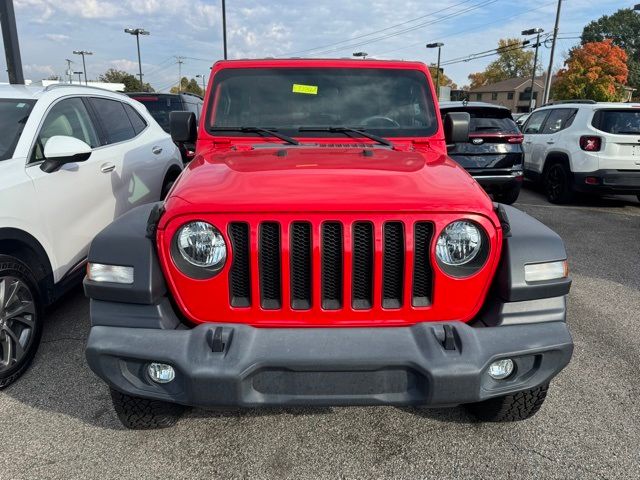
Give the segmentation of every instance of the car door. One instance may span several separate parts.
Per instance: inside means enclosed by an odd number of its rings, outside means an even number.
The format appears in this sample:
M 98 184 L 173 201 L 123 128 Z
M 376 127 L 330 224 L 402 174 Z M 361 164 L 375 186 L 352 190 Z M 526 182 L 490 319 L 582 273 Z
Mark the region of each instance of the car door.
M 82 261 L 86 256 L 88 247 L 94 236 L 114 219 L 116 201 L 111 180 L 110 160 L 101 150 L 101 144 L 98 131 L 85 102 L 81 97 L 66 97 L 54 103 L 45 116 L 37 134 L 26 170 L 33 183 L 36 200 L 40 206 L 41 222 L 46 230 L 55 253 L 57 265 L 56 272 L 58 277 L 64 276 Z M 70 136 L 83 141 L 92 147 L 92 154 L 87 161 L 65 164 L 58 170 L 51 173 L 44 173 L 39 167 L 44 159 L 44 148 L 48 140 L 55 135 Z
M 147 128 L 146 121 L 128 104 L 115 99 L 99 97 L 90 97 L 89 102 L 99 122 L 104 140 L 104 144 L 101 148 L 108 156 L 113 167 L 111 180 L 116 201 L 115 212 L 116 217 L 137 206 L 159 199 L 164 171 L 158 158 L 162 156 L 163 149 L 162 145 L 154 145 L 145 132 Z
M 542 133 L 545 121 L 549 114 L 549 110 L 540 110 L 532 113 L 523 128 L 524 138 L 523 146 L 524 158 L 524 169 L 530 171 L 541 173 L 542 169 L 542 163 L 544 159 L 543 155 L 546 145 L 544 137 Z

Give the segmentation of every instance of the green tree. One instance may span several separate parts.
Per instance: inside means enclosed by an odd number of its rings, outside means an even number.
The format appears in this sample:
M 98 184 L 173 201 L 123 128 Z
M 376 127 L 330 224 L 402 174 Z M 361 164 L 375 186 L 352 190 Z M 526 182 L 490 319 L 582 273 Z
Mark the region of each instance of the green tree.
M 468 77 L 471 83 L 470 88 L 475 88 L 484 85 L 494 83 L 511 78 L 530 76 L 533 68 L 534 52 L 532 49 L 523 50 L 521 40 L 517 38 L 499 39 L 497 50 L 498 58 L 489 64 L 483 72 L 472 73 Z M 542 70 L 538 65 L 537 73 L 540 74 Z
M 181 92 L 192 93 L 197 95 L 204 96 L 204 92 L 198 82 L 195 78 L 188 79 L 187 77 L 182 77 L 180 84 L 180 89 L 176 86 L 172 87 L 170 90 L 171 93 L 177 93 Z
M 614 45 L 620 47 L 627 53 L 628 81 L 629 86 L 636 89 L 633 96 L 637 97 L 640 96 L 640 14 L 630 9 L 621 9 L 611 15 L 605 15 L 596 20 L 591 22 L 584 27 L 581 39 L 583 45 L 592 42 L 598 42 L 607 39 L 611 39 Z
M 441 71 L 439 77 L 439 82 L 440 86 L 448 86 L 453 89 L 457 89 L 457 85 L 450 78 L 444 74 L 442 67 L 441 66 Z M 432 65 L 428 67 L 432 78 L 435 84 L 437 73 L 437 69 L 435 65 Z
M 123 83 L 125 86 L 124 92 L 142 92 L 140 91 L 150 92 L 154 91 L 150 84 L 146 83 L 141 87 L 140 80 L 135 76 L 124 71 L 111 68 L 97 78 L 100 82 L 115 83 Z

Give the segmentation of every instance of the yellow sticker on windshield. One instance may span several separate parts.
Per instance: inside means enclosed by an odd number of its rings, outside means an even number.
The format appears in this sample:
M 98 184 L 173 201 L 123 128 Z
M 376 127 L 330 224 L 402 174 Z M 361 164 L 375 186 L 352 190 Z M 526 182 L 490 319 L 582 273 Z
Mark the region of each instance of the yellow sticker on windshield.
M 309 94 L 313 95 L 317 95 L 318 90 L 317 86 L 298 84 L 293 84 L 292 92 L 295 93 Z

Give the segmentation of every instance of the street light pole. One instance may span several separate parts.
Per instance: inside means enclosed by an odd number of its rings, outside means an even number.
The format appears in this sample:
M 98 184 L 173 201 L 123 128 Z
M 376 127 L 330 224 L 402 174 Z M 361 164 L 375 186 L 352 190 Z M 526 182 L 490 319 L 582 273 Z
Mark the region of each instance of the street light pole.
M 559 29 L 559 23 L 561 8 L 562 0 L 558 0 L 557 9 L 554 28 L 553 32 L 552 43 L 550 53 L 549 65 L 545 82 L 543 97 L 543 105 L 548 103 L 550 95 L 551 81 L 553 65 L 556 42 Z
M 222 0 L 222 11 L 223 33 L 223 40 L 224 58 L 226 61 L 227 57 L 227 42 L 226 21 L 226 5 L 225 0 Z
M 15 15 L 12 1 L 7 0 L 0 2 L 0 20 L 5 51 L 6 62 L 9 82 L 11 84 L 25 84 L 21 60 Z
M 72 73 L 79 75 L 78 76 L 78 83 L 81 84 L 81 77 L 84 72 L 80 71 L 76 71 Z M 86 72 L 85 74 L 85 82 L 86 80 Z
M 440 71 L 441 49 L 443 45 L 444 47 L 444 43 L 440 42 L 435 42 L 437 43 L 431 43 L 426 45 L 426 48 L 438 48 L 437 62 L 436 71 L 436 94 L 438 101 L 439 99 L 439 91 L 440 87 L 439 82 Z
M 140 85 L 141 91 L 145 91 L 143 80 L 142 68 L 141 63 L 141 58 L 139 38 L 140 35 L 150 35 L 150 32 L 145 30 L 142 28 L 126 28 L 123 32 L 136 36 L 137 50 L 139 67 L 139 71 Z
M 206 91 L 205 80 L 205 75 L 198 74 L 197 73 L 196 78 L 201 78 L 202 80 L 202 82 L 203 96 Z
M 540 35 L 544 30 L 541 28 L 532 28 L 534 29 L 525 30 L 520 33 L 523 35 L 530 35 L 537 34 L 535 49 L 533 68 L 530 92 L 529 109 L 530 113 L 533 109 L 534 93 L 534 86 L 537 64 L 538 50 L 540 42 Z
M 81 50 L 75 50 L 74 49 L 73 54 L 81 55 L 82 57 L 84 74 L 85 78 L 85 85 L 87 85 L 87 76 L 86 71 L 85 55 L 93 55 L 93 52 L 89 51 Z

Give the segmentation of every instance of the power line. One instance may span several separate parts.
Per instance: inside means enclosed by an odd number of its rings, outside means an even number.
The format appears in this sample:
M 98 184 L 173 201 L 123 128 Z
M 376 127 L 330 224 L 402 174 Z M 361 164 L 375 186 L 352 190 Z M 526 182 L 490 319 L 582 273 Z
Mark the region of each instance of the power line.
M 497 2 L 499 0 L 485 0 L 483 2 L 453 13 L 443 16 L 431 21 L 422 23 L 409 28 L 398 31 L 390 34 L 377 37 L 365 41 L 347 45 L 337 48 L 313 53 L 316 55 L 321 55 L 340 51 L 346 49 L 350 49 L 373 43 L 397 36 L 420 29 L 426 26 L 432 25 L 452 18 L 455 18 L 472 11 L 489 5 Z
M 378 30 L 356 36 L 349 39 L 307 49 L 289 52 L 282 56 L 295 55 L 316 50 L 328 48 L 370 36 L 383 32 L 391 30 L 400 26 L 408 24 L 426 18 L 431 17 L 436 14 L 472 1 L 473 0 L 465 0 L 461 2 L 430 13 L 429 14 L 413 18 L 403 22 Z
M 462 33 L 465 33 L 486 28 L 487 25 L 499 23 L 504 23 L 504 22 L 541 9 L 553 4 L 555 4 L 555 0 L 541 5 L 535 8 L 525 10 L 517 14 L 495 20 L 491 22 L 487 22 L 472 28 L 456 31 L 456 33 L 438 37 L 438 40 L 441 40 L 458 36 Z M 420 41 L 415 43 L 410 44 L 375 54 L 379 56 L 414 47 L 418 45 L 422 45 L 429 42 Z

